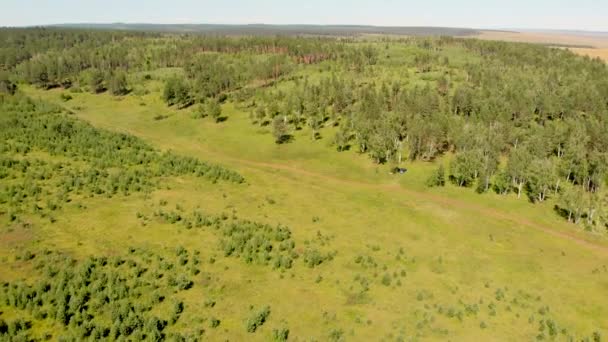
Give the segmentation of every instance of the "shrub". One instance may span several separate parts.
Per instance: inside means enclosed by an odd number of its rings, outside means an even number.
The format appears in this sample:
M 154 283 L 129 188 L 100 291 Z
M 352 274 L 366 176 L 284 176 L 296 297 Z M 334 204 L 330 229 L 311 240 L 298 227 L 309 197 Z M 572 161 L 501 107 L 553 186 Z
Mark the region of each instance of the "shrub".
M 329 340 L 332 341 L 340 341 L 342 338 L 344 334 L 344 331 L 341 329 L 334 329 L 330 332 L 329 336 Z
M 247 332 L 252 333 L 253 333 L 261 326 L 267 321 L 268 317 L 270 314 L 270 308 L 271 307 L 267 306 L 258 311 L 253 313 L 246 322 L 246 326 Z
M 381 283 L 386 286 L 390 286 L 391 282 L 391 277 L 387 272 L 382 278 Z
M 212 328 L 216 328 L 220 325 L 221 321 L 218 319 L 214 317 L 213 316 L 210 320 L 210 325 Z
M 184 305 L 183 302 L 179 301 L 175 301 L 172 310 L 170 320 L 171 324 L 175 324 L 179 318 L 184 309 Z
M 324 262 L 333 259 L 333 255 L 330 253 L 321 253 L 318 249 L 314 248 L 307 248 L 303 254 L 303 260 L 308 267 L 313 268 L 320 265 Z
M 73 97 L 68 93 L 63 93 L 60 95 L 60 99 L 65 102 L 72 100 Z
M 211 117 L 216 122 L 220 122 L 221 120 L 222 110 L 220 105 L 219 102 L 213 99 L 209 99 L 206 103 L 205 107 L 205 111 L 207 115 Z
M 284 342 L 288 340 L 289 334 L 289 329 L 285 328 L 282 328 L 278 329 L 274 329 L 273 332 L 273 341 L 278 342 Z

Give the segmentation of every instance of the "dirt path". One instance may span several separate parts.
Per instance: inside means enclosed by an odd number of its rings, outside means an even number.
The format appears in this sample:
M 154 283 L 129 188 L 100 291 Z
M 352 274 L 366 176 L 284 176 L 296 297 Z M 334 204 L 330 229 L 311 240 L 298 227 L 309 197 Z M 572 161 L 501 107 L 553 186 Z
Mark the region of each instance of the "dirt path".
M 568 240 L 595 251 L 599 252 L 604 255 L 608 255 L 608 246 L 597 243 L 580 236 L 574 231 L 562 231 L 540 224 L 534 222 L 525 218 L 512 215 L 496 209 L 481 206 L 468 202 L 446 197 L 441 195 L 404 188 L 397 184 L 376 184 L 334 177 L 329 175 L 311 171 L 288 165 L 278 163 L 260 162 L 250 160 L 240 159 L 222 155 L 221 158 L 226 160 L 257 169 L 263 168 L 286 171 L 291 173 L 319 179 L 329 183 L 360 187 L 377 190 L 382 190 L 401 193 L 419 198 L 423 198 L 431 202 L 438 203 L 447 207 L 469 210 L 479 214 L 499 220 L 512 222 L 518 225 L 535 229 L 555 237 Z

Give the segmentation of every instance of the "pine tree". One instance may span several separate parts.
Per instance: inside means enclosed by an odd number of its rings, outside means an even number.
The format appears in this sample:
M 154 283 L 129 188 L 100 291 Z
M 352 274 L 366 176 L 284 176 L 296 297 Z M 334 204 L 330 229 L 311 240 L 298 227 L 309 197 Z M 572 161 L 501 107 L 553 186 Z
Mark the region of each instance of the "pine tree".
M 439 166 L 431 175 L 427 180 L 426 185 L 429 187 L 443 187 L 445 184 L 445 173 L 444 168 L 442 164 L 439 165 Z

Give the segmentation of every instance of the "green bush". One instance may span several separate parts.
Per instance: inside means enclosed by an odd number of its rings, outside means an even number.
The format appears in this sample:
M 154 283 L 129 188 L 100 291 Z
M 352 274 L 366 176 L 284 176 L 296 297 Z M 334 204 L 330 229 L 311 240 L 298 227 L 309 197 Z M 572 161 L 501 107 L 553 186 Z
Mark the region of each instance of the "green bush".
M 68 93 L 64 93 L 66 92 L 62 93 L 61 92 L 60 99 L 65 102 L 72 100 L 72 96 Z
M 384 274 L 381 281 L 384 286 L 390 286 L 391 282 L 391 276 L 387 273 L 388 274 Z
M 270 314 L 270 308 L 271 307 L 267 306 L 254 313 L 246 320 L 246 328 L 248 333 L 253 333 L 266 322 Z
M 218 319 L 214 317 L 213 316 L 210 320 L 210 325 L 212 328 L 216 328 L 220 325 L 221 321 Z
M 289 329 L 285 328 L 282 328 L 278 329 L 274 329 L 273 332 L 273 341 L 276 342 L 284 342 L 288 340 L 289 334 Z

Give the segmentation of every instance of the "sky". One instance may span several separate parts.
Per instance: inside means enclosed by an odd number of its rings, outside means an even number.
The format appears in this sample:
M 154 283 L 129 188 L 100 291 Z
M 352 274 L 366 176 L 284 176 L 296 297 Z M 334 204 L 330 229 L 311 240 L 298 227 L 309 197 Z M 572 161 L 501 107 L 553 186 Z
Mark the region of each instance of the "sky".
M 352 24 L 390 26 L 438 26 L 499 29 L 503 28 L 581 30 L 608 32 L 608 0 L 408 0 L 173 0 L 0 0 L 0 26 L 28 26 L 64 23 L 181 23 L 246 24 L 254 23 L 277 24 Z

